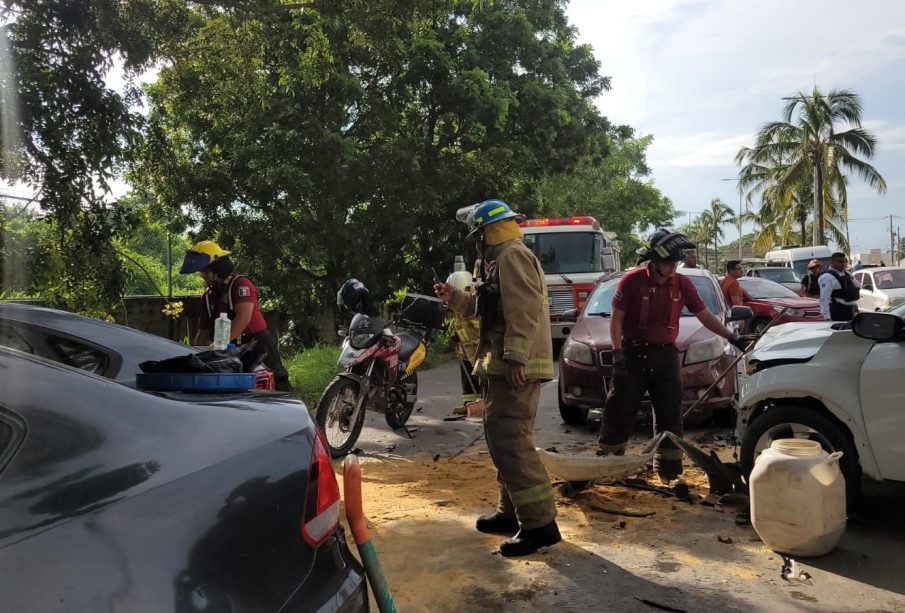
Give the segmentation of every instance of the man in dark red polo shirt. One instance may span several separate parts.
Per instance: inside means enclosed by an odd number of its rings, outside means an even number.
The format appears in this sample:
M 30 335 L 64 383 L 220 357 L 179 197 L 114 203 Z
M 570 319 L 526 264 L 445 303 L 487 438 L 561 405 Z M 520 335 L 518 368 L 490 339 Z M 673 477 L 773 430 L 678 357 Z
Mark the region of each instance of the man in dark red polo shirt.
M 231 331 L 230 340 L 241 344 L 255 341 L 256 345 L 251 351 L 258 355 L 265 354 L 264 363 L 274 374 L 276 390 L 292 391 L 287 369 L 282 364 L 277 344 L 268 329 L 260 308 L 257 288 L 248 277 L 235 273 L 234 266 L 229 257 L 229 252 L 222 249 L 213 241 L 201 241 L 187 251 L 180 271 L 183 275 L 199 271 L 207 287 L 202 297 L 199 312 L 198 330 L 193 344 L 201 346 L 210 344 L 213 326 L 220 313 L 226 313 L 231 321 Z
M 710 330 L 741 348 L 746 346 L 745 339 L 726 327 L 719 318 L 707 309 L 690 279 L 675 273 L 687 250 L 695 247 L 684 234 L 661 228 L 650 237 L 648 245 L 641 255 L 641 262 L 647 264 L 625 274 L 619 284 L 612 300 L 610 327 L 613 346 L 613 379 L 604 410 L 604 418 L 599 437 L 598 455 L 623 454 L 645 392 L 649 393 L 654 415 L 654 432 L 669 431 L 681 436 L 683 432 L 682 407 L 683 386 L 679 353 L 675 345 L 682 311 L 685 306 Z M 671 440 L 662 442 L 655 458 L 654 466 L 662 482 L 669 483 L 682 474 L 682 453 Z

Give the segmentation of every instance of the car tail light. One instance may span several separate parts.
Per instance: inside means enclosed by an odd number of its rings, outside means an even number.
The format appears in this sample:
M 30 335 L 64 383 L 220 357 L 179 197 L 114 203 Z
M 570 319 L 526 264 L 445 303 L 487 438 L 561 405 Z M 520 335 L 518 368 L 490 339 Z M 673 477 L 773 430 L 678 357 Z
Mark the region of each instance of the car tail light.
M 315 437 L 314 448 L 309 469 L 309 478 L 305 500 L 305 507 L 301 531 L 304 538 L 309 544 L 316 547 L 325 541 L 337 528 L 339 521 L 340 493 L 330 456 L 322 439 L 321 433 L 317 432 Z
M 264 368 L 255 371 L 256 379 L 255 389 L 271 390 L 275 390 L 275 376 L 272 370 Z

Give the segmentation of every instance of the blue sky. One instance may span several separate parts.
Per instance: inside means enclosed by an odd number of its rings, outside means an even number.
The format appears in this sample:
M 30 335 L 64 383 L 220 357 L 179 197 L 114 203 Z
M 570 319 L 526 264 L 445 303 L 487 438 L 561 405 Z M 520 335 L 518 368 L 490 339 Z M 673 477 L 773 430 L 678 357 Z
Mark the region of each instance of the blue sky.
M 737 210 L 740 198 L 732 180 L 739 170 L 732 160 L 740 147 L 753 143 L 753 135 L 763 123 L 779 119 L 784 97 L 813 87 L 854 89 L 862 96 L 864 125 L 880 138 L 878 153 L 871 162 L 887 180 L 888 194 L 879 197 L 855 177 L 849 185 L 850 236 L 854 252 L 889 247 L 889 214 L 898 215 L 892 222 L 905 230 L 905 7 L 905 2 L 867 0 L 857 3 L 847 0 L 708 0 L 645 0 L 639 3 L 613 0 L 571 0 L 568 10 L 570 20 L 579 30 L 578 41 L 592 45 L 604 75 L 612 77 L 612 90 L 599 97 L 598 107 L 612 122 L 632 125 L 639 133 L 655 136 L 647 155 L 656 185 L 684 212 L 701 211 L 716 196 Z M 738 230 L 726 227 L 726 239 L 735 240 Z

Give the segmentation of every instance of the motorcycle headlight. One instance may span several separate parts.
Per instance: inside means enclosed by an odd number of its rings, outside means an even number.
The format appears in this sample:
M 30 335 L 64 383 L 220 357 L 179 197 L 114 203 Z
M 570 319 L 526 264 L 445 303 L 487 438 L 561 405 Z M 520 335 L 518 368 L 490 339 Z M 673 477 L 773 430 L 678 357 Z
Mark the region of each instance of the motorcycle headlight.
M 772 308 L 776 313 L 779 313 L 785 311 L 785 315 L 790 317 L 801 318 L 805 317 L 805 312 L 799 309 L 785 308 L 777 305 L 773 305 Z
M 362 349 L 366 347 L 373 336 L 373 334 L 369 333 L 355 332 L 351 332 L 349 336 L 350 343 L 353 348 L 358 349 Z
M 726 347 L 726 342 L 722 337 L 714 336 L 707 340 L 694 343 L 689 346 L 685 354 L 685 364 L 691 364 L 719 359 L 724 354 Z
M 564 358 L 586 365 L 593 365 L 593 353 L 591 347 L 584 343 L 579 342 L 569 338 L 566 341 L 562 350 Z

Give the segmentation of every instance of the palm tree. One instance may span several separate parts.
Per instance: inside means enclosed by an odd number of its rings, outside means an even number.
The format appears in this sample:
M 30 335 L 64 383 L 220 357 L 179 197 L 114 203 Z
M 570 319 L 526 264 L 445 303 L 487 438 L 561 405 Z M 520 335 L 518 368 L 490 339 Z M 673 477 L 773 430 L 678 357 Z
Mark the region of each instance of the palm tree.
M 812 244 L 825 244 L 827 225 L 835 238 L 844 236 L 843 227 L 847 219 L 847 179 L 843 170 L 856 174 L 880 194 L 886 193 L 886 181 L 874 167 L 855 156 L 873 157 L 877 144 L 876 136 L 861 127 L 862 106 L 859 95 L 849 90 L 833 90 L 824 95 L 816 86 L 810 94 L 800 92 L 786 101 L 781 121 L 766 123 L 757 134 L 753 148 L 743 147 L 736 156 L 736 162 L 742 166 L 739 176 L 739 189 L 749 189 L 749 202 L 758 192 L 765 199 L 769 188 L 777 190 L 770 197 L 775 211 L 782 216 L 790 213 L 781 203 L 802 194 L 806 185 L 811 187 L 813 222 Z M 847 130 L 836 132 L 836 123 L 850 126 Z
M 712 240 L 714 248 L 714 271 L 719 273 L 719 256 L 718 251 L 719 239 L 724 236 L 724 232 L 723 227 L 729 223 L 735 223 L 736 219 L 731 208 L 718 198 L 713 198 L 710 204 L 710 208 L 701 214 L 702 224 L 706 229 L 708 238 Z
M 707 244 L 711 235 L 707 219 L 704 213 L 695 218 L 694 222 L 683 227 L 682 230 L 690 240 L 698 246 L 699 256 L 702 247 L 703 249 L 703 260 L 705 269 L 709 267 Z

